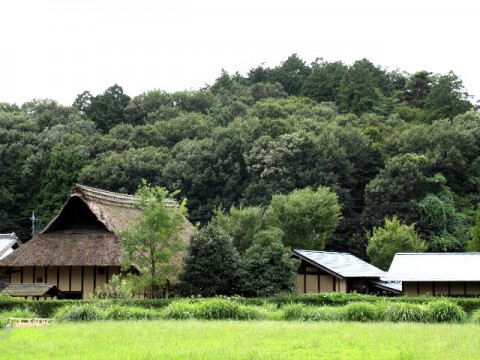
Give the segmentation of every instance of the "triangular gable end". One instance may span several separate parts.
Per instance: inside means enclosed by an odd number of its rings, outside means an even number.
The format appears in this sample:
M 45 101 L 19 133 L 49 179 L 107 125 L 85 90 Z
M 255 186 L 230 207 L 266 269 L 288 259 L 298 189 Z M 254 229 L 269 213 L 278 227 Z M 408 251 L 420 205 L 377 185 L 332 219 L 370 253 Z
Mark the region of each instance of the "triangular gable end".
M 79 196 L 71 195 L 62 208 L 60 212 L 45 228 L 41 233 L 45 233 L 57 230 L 70 229 L 74 230 L 76 229 L 80 230 L 84 229 L 109 230 L 106 225 L 101 222 L 89 207 L 87 203 Z

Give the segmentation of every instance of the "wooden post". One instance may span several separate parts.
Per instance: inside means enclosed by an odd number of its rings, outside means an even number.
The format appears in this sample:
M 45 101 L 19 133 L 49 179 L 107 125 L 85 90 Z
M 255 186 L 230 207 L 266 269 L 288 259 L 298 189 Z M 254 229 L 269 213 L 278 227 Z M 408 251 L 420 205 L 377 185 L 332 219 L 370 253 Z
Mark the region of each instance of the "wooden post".
M 84 266 L 81 266 L 81 287 L 82 297 L 83 299 L 84 285 Z
M 93 268 L 93 291 L 95 294 L 96 290 L 96 280 L 97 268 L 95 265 Z
M 69 266 L 69 292 L 73 291 L 72 290 L 72 266 Z

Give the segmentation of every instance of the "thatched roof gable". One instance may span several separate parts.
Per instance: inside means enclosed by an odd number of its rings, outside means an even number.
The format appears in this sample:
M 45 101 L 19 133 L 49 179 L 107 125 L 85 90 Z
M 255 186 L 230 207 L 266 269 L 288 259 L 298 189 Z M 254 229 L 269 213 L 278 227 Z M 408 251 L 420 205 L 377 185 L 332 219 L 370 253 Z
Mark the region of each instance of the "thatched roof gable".
M 130 195 L 116 193 L 93 188 L 81 185 L 77 185 L 71 192 L 69 198 L 62 209 L 59 215 L 50 222 L 42 232 L 45 233 L 54 230 L 59 227 L 59 222 L 63 221 L 62 214 L 70 207 L 72 202 L 80 200 L 85 204 L 99 222 L 108 230 L 114 234 L 125 229 L 129 223 L 133 221 L 140 211 L 135 206 L 135 197 Z

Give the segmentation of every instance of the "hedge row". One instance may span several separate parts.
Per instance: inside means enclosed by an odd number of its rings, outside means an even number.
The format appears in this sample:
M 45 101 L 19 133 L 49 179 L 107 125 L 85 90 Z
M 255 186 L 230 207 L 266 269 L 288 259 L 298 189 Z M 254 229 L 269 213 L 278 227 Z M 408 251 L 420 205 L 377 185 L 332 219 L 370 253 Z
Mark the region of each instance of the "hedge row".
M 311 294 L 293 295 L 283 295 L 266 298 L 240 298 L 242 303 L 250 305 L 258 305 L 266 303 L 275 304 L 279 306 L 292 303 L 298 303 L 306 305 L 321 306 L 327 305 L 330 306 L 342 306 L 354 302 L 363 302 L 374 303 L 378 302 L 395 303 L 426 304 L 432 301 L 440 299 L 447 299 L 459 305 L 466 313 L 471 313 L 480 308 L 480 297 L 471 297 L 467 298 L 459 297 L 434 297 L 430 296 L 408 297 L 399 296 L 397 297 L 383 297 L 372 295 L 365 295 L 353 293 L 346 294 L 340 293 L 309 293 Z
M 353 302 L 372 303 L 382 302 L 387 304 L 394 303 L 401 303 L 422 305 L 439 299 L 438 297 L 380 297 L 371 295 L 330 293 L 320 293 L 318 294 L 292 295 L 282 295 L 266 298 L 248 298 L 234 297 L 236 302 L 243 305 L 255 305 L 259 306 L 267 304 L 279 308 L 287 304 L 298 304 L 316 306 L 343 306 Z M 12 310 L 18 308 L 23 308 L 28 309 L 42 317 L 52 317 L 57 310 L 67 305 L 96 302 L 103 302 L 107 305 L 112 304 L 127 304 L 134 307 L 149 309 L 162 309 L 168 306 L 173 301 L 178 301 L 178 299 L 169 299 L 121 300 L 54 300 L 38 301 L 0 297 L 0 312 Z M 441 299 L 447 299 L 459 305 L 466 313 L 471 313 L 480 308 L 480 298 L 452 298 L 442 297 Z

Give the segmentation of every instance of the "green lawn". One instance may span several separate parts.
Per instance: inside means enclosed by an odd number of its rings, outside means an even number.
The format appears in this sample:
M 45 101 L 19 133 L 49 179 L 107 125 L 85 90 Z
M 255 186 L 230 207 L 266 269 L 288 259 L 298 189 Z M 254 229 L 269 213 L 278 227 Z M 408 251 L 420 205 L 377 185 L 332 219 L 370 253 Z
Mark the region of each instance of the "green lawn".
M 9 333 L 0 330 L 0 359 L 480 359 L 480 341 L 479 334 L 480 326 L 469 324 L 416 324 L 323 322 L 318 323 L 255 321 L 246 322 L 234 321 L 190 321 L 149 321 L 74 323 L 52 325 L 39 328 L 14 329 Z

